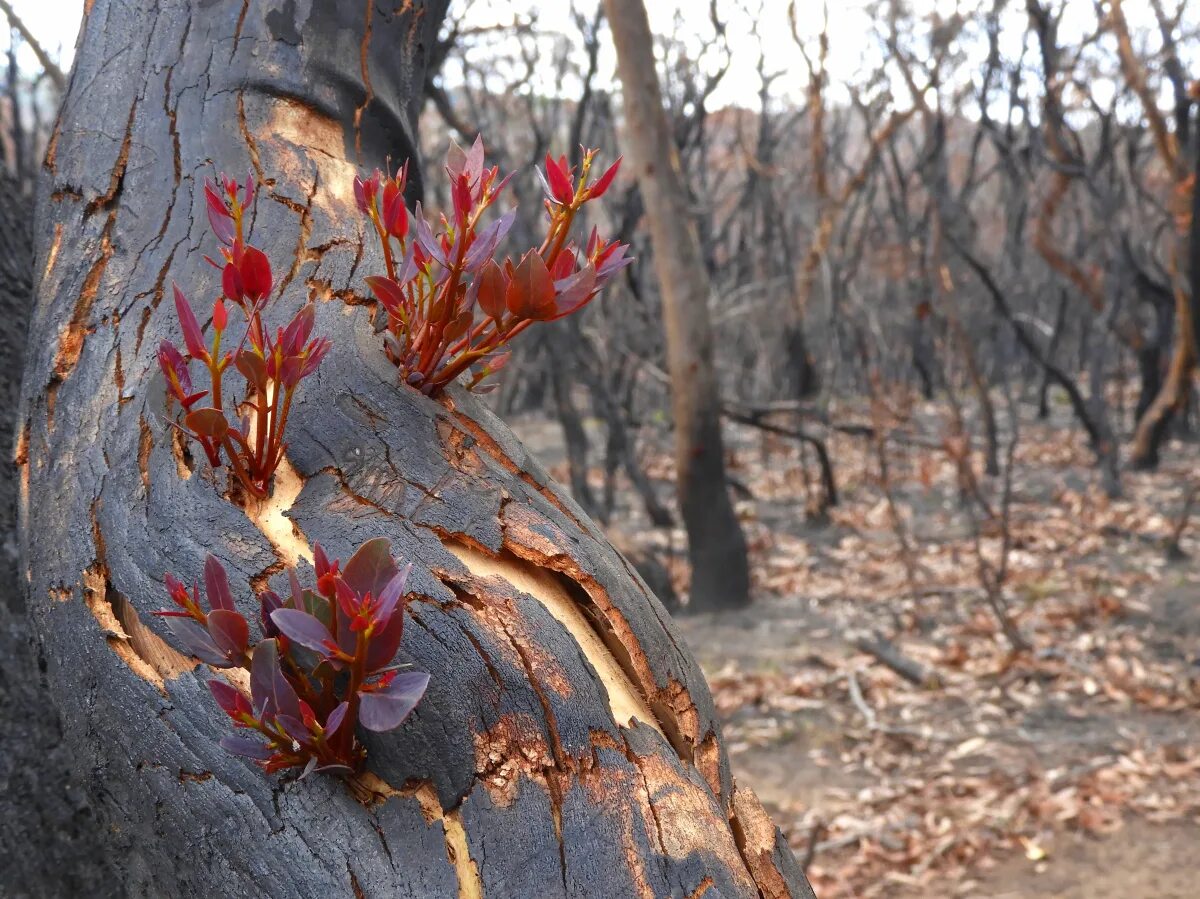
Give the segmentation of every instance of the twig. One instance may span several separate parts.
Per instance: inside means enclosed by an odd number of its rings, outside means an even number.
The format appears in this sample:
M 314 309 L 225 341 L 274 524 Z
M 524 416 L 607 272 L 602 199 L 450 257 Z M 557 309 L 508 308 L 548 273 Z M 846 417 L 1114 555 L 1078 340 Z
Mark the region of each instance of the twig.
M 822 487 L 824 491 L 824 500 L 821 508 L 838 505 L 838 495 L 836 481 L 830 456 L 824 440 L 800 428 L 790 428 L 774 424 L 765 420 L 765 416 L 752 411 L 744 413 L 723 403 L 721 414 L 732 421 L 759 429 L 765 432 L 798 440 L 812 445 L 816 452 L 821 472 Z
M 857 678 L 856 672 L 851 668 L 846 675 L 851 700 L 864 718 L 869 730 L 874 731 L 880 729 L 875 712 L 866 702 Z
M 876 632 L 874 635 L 860 634 L 851 638 L 852 645 L 860 651 L 870 655 L 908 681 L 918 686 L 934 688 L 942 685 L 938 673 L 928 670 L 918 662 L 906 656 L 892 643 Z
M 810 830 L 809 835 L 805 851 L 800 861 L 800 867 L 802 871 L 806 871 L 811 865 L 816 853 L 819 839 L 824 833 L 826 829 L 824 822 L 820 820 L 816 820 Z
M 8 0 L 0 0 L 0 9 L 6 16 L 10 25 L 18 31 L 23 39 L 30 47 L 43 69 L 53 82 L 57 90 L 60 94 L 64 92 L 66 87 L 66 78 L 62 70 L 50 57 L 22 20 L 16 14 Z
M 1182 550 L 1181 543 L 1182 537 L 1188 525 L 1192 509 L 1197 497 L 1200 493 L 1200 483 L 1193 483 L 1187 490 L 1179 517 L 1173 529 L 1165 550 L 1166 556 L 1169 561 L 1182 561 L 1187 559 L 1187 554 Z
M 890 833 L 907 829 L 917 825 L 918 819 L 913 815 L 908 815 L 902 821 L 871 828 L 863 828 L 822 843 L 817 845 L 814 854 L 820 854 L 854 844 L 864 839 L 878 839 Z

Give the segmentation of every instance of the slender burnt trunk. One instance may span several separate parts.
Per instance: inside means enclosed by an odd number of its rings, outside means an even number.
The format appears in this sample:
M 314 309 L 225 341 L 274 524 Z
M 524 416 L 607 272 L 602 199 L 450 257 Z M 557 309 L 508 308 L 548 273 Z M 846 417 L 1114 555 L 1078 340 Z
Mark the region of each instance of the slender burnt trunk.
M 162 896 L 556 896 L 811 895 L 784 842 L 749 791 L 733 786 L 707 686 L 665 612 L 606 539 L 495 418 L 458 390 L 437 402 L 396 384 L 359 292 L 363 275 L 383 269 L 363 236 L 350 185 L 356 168 L 411 156 L 425 60 L 445 8 L 444 0 L 406 3 L 92 0 L 38 196 L 34 304 L 18 429 L 20 572 L 72 762 L 92 797 L 126 894 Z M 174 651 L 154 610 L 164 605 L 163 573 L 194 579 L 210 551 L 228 568 L 242 612 L 254 616 L 250 584 L 284 587 L 286 562 L 305 568 L 317 541 L 338 558 L 377 535 L 415 565 L 404 650 L 433 680 L 417 712 L 400 730 L 368 739 L 367 771 L 352 783 L 322 775 L 300 782 L 268 776 L 217 747 L 228 725 L 206 692 L 204 667 Z M 333 349 L 292 410 L 286 471 L 261 515 L 229 502 L 203 460 L 178 451 L 172 439 L 154 350 L 178 328 L 167 293 L 175 280 L 199 298 L 216 294 L 216 273 L 204 265 L 202 177 L 213 168 L 257 174 L 261 187 L 252 231 L 281 276 L 268 323 L 280 323 L 310 297 Z
M 737 607 L 749 602 L 749 577 L 746 544 L 727 490 L 720 420 L 720 402 L 714 364 L 712 327 L 708 307 L 710 287 L 695 229 L 685 204 L 686 192 L 677 151 L 670 135 L 655 63 L 651 36 L 643 0 L 604 0 L 617 51 L 626 117 L 624 139 L 637 174 L 653 241 L 655 266 L 661 287 L 676 438 L 677 493 L 688 536 L 692 575 L 690 602 L 695 610 Z
M 1047 346 L 1046 355 L 1050 359 L 1056 356 L 1064 330 L 1069 294 L 1066 288 L 1060 288 L 1060 294 L 1055 319 L 1051 336 Z M 1041 371 L 1041 379 L 1038 394 L 1038 418 L 1044 420 L 1049 417 L 1049 389 L 1051 385 L 1051 378 L 1049 373 L 1044 367 Z
M 573 357 L 572 343 L 578 344 L 582 339 L 572 320 L 559 325 L 546 336 L 552 389 L 555 409 L 563 435 L 568 467 L 569 483 L 572 495 L 589 515 L 596 516 L 598 507 L 588 480 L 590 444 L 581 414 L 575 402 L 574 395 L 576 361 Z
M 1156 468 L 1173 419 L 1186 413 L 1200 352 L 1200 191 L 1196 190 L 1196 177 L 1200 175 L 1200 140 L 1191 149 L 1193 155 L 1190 173 L 1185 155 L 1188 151 L 1187 142 L 1188 101 L 1182 96 L 1181 133 L 1174 136 L 1175 144 L 1165 137 L 1165 124 L 1149 98 L 1143 96 L 1143 106 L 1151 122 L 1164 136 L 1159 155 L 1165 155 L 1175 171 L 1177 198 L 1186 198 L 1186 206 L 1177 210 L 1181 218 L 1191 218 L 1188 233 L 1179 235 L 1175 258 L 1171 261 L 1175 316 L 1173 349 L 1160 389 L 1138 420 L 1130 449 L 1130 466 L 1141 469 Z M 1134 64 L 1129 47 L 1127 29 L 1119 2 L 1113 7 L 1118 24 L 1123 67 L 1127 69 Z

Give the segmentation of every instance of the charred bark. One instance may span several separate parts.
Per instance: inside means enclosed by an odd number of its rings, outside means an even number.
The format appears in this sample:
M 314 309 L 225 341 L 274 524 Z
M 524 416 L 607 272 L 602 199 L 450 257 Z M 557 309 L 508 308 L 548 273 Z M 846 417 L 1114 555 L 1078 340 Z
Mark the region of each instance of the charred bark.
M 5 172 L 0 173 L 0 313 L 5 323 L 0 333 L 0 438 L 6 451 L 0 462 L 0 630 L 0 726 L 4 750 L 0 754 L 0 842 L 10 849 L 0 853 L 0 881 L 7 896 L 80 895 L 89 891 L 100 897 L 115 895 L 116 880 L 96 834 L 97 825 L 82 791 L 70 775 L 69 748 L 63 744 L 61 726 L 40 671 L 45 662 L 31 634 L 18 570 L 16 524 L 16 464 L 12 459 L 17 403 L 31 297 L 33 263 L 30 226 L 32 199 L 22 195 L 18 176 Z
M 405 4 L 392 14 L 376 3 L 92 0 L 38 200 L 35 298 L 17 439 L 21 576 L 74 766 L 92 797 L 126 894 L 179 896 L 454 896 L 811 895 L 785 843 L 749 791 L 733 786 L 708 687 L 666 613 L 600 531 L 484 407 L 458 391 L 437 402 L 400 387 L 370 326 L 371 310 L 357 291 L 363 275 L 383 267 L 364 241 L 350 188 L 356 162 L 370 166 L 411 156 L 417 105 L 444 0 Z M 367 771 L 353 783 L 322 776 L 299 782 L 266 776 L 216 746 L 227 726 L 204 687 L 208 672 L 172 649 L 152 611 L 164 605 L 163 573 L 195 578 L 210 551 L 227 566 L 246 614 L 254 603 L 247 584 L 281 586 L 285 563 L 306 565 L 316 541 L 341 558 L 376 535 L 416 565 L 404 651 L 434 678 L 424 701 L 403 729 L 369 739 Z M 261 185 L 253 232 L 280 272 L 279 321 L 310 297 L 334 349 L 298 397 L 289 431 L 288 463 L 261 515 L 223 499 L 223 482 L 174 446 L 153 354 L 161 338 L 178 338 L 174 311 L 163 295 L 176 280 L 198 297 L 216 293 L 216 273 L 204 265 L 202 177 L 213 168 L 258 174 Z

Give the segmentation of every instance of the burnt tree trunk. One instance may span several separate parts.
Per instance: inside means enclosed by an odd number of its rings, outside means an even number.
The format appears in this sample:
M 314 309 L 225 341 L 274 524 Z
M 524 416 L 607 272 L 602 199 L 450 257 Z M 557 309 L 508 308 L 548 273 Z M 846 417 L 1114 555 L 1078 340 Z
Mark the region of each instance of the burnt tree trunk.
M 665 612 L 603 535 L 486 409 L 459 391 L 438 403 L 397 385 L 359 293 L 362 276 L 383 267 L 364 242 L 350 187 L 356 162 L 369 167 L 410 155 L 424 64 L 446 2 L 403 3 L 92 0 L 38 197 L 33 311 L 18 430 L 20 574 L 73 764 L 92 797 L 126 894 L 161 896 L 775 896 L 812 894 L 781 836 L 749 791 L 733 785 L 708 687 Z M 433 678 L 427 697 L 403 729 L 368 739 L 368 771 L 352 783 L 322 776 L 299 782 L 268 776 L 217 747 L 228 726 L 205 689 L 208 671 L 172 650 L 153 611 L 164 606 L 163 573 L 194 579 L 210 550 L 228 567 L 243 613 L 254 612 L 250 584 L 283 586 L 285 563 L 306 564 L 315 541 L 341 558 L 376 535 L 416 565 L 404 650 Z M 253 515 L 228 501 L 203 460 L 181 452 L 172 439 L 154 354 L 160 339 L 180 337 L 168 292 L 176 280 L 198 298 L 216 294 L 199 180 L 213 169 L 256 172 L 262 184 L 253 233 L 275 263 L 282 284 L 269 319 L 280 322 L 310 296 L 317 301 L 317 330 L 334 338 L 334 349 L 293 408 L 288 459 L 271 500 Z
M 643 0 L 603 0 L 617 52 L 626 119 L 623 139 L 638 177 L 653 245 L 655 267 L 661 288 L 675 434 L 677 494 L 687 536 L 692 575 L 689 607 L 700 611 L 743 606 L 750 602 L 747 546 L 728 491 L 721 429 L 719 387 L 714 364 L 713 331 L 708 307 L 710 286 L 697 233 L 686 204 L 687 195 L 678 152 L 670 132 L 655 64 L 653 44 Z

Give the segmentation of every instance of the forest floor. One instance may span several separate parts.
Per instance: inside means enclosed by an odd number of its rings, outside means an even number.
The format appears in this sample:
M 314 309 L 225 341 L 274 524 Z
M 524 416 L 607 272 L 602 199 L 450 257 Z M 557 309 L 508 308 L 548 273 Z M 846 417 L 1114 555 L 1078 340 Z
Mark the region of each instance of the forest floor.
M 1003 595 L 1029 650 L 1013 652 L 986 600 L 979 573 L 979 555 L 996 565 L 1002 541 L 1003 478 L 979 479 L 996 517 L 990 519 L 961 501 L 958 466 L 938 447 L 945 410 L 921 405 L 888 443 L 889 490 L 883 491 L 874 441 L 837 433 L 829 438 L 841 500 L 819 522 L 806 520 L 816 477 L 795 445 L 746 428 L 730 429 L 731 473 L 754 496 L 738 502 L 756 573 L 754 605 L 739 612 L 680 616 L 678 622 L 713 686 L 737 780 L 752 786 L 791 841 L 819 897 L 1193 897 L 1200 882 L 1200 562 L 1200 509 L 1179 544 L 1188 557 L 1169 561 L 1164 549 L 1178 522 L 1188 482 L 1200 475 L 1197 445 L 1172 443 L 1157 473 L 1123 473 L 1123 498 L 1110 501 L 1101 490 L 1084 440 L 1065 423 L 1022 422 L 1016 445 L 1009 516 L 1011 547 Z M 683 534 L 651 529 L 633 497 L 622 492 L 612 527 L 627 541 L 657 546 L 684 593 Z M 567 480 L 558 426 L 544 420 L 517 420 L 515 428 L 560 480 Z M 938 681 L 915 685 L 854 645 L 855 635 L 878 635 Z M 643 455 L 650 472 L 667 491 L 672 467 L 667 453 Z

